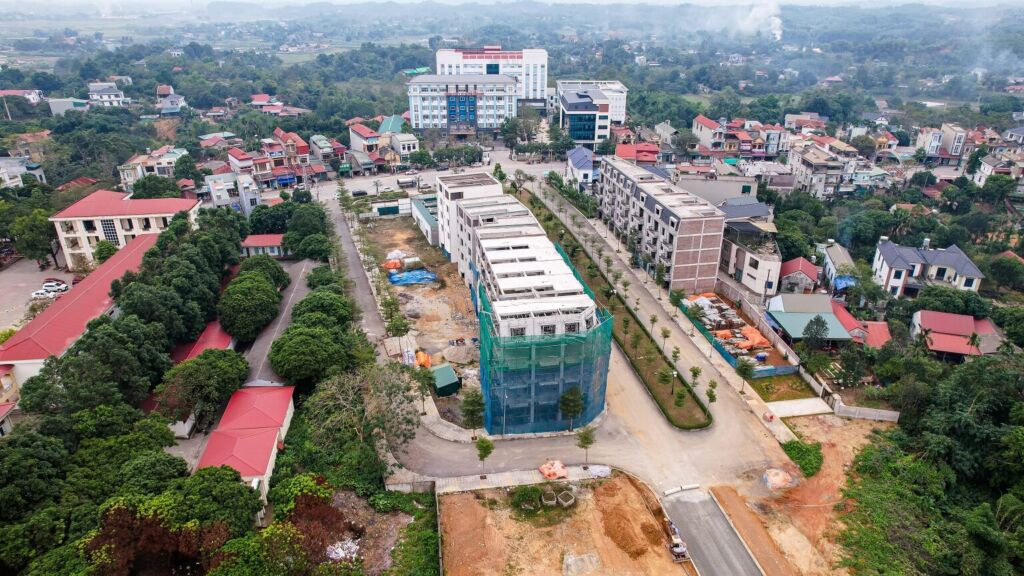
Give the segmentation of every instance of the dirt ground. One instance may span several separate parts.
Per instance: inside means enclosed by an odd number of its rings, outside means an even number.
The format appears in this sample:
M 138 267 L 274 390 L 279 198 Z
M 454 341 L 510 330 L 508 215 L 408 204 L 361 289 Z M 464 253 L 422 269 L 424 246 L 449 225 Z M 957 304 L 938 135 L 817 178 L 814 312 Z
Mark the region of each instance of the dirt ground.
M 428 244 L 422 234 L 415 226 L 411 218 L 403 217 L 391 219 L 377 219 L 368 231 L 380 253 L 375 255 L 380 263 L 388 252 L 399 249 L 422 260 L 426 268 L 439 275 L 439 282 L 429 285 L 395 286 L 403 313 L 413 323 L 414 329 L 419 332 L 416 339 L 421 348 L 432 355 L 432 359 L 436 364 L 443 361 L 442 351 L 449 346 L 449 340 L 464 338 L 467 343 L 480 336 L 469 289 L 458 274 L 457 266 L 444 258 L 439 249 Z
M 666 548 L 668 540 L 661 528 L 660 519 L 650 512 L 637 488 L 623 475 L 608 480 L 578 487 L 575 493 L 577 502 L 572 513 L 553 526 L 541 527 L 515 517 L 509 506 L 506 490 L 490 490 L 442 496 L 440 505 L 444 571 L 451 576 L 527 575 L 577 576 L 611 574 L 626 576 L 688 574 L 689 565 L 674 565 Z
M 345 514 L 345 518 L 364 528 L 366 533 L 359 540 L 359 555 L 363 559 L 365 573 L 371 575 L 383 573 L 392 566 L 391 554 L 403 528 L 412 522 L 413 518 L 405 513 L 397 512 L 382 514 L 373 510 L 365 499 L 361 498 L 351 491 L 340 491 L 335 493 L 333 504 Z
M 891 428 L 893 424 L 863 420 L 847 419 L 829 414 L 788 419 L 787 423 L 807 442 L 821 442 L 824 460 L 822 468 L 816 475 L 781 493 L 751 503 L 767 522 L 767 529 L 787 558 L 801 574 L 808 576 L 846 574 L 843 570 L 834 567 L 839 558 L 839 548 L 834 539 L 839 527 L 834 506 L 842 501 L 841 490 L 845 485 L 847 472 L 860 448 L 867 444 L 872 430 Z
M 173 142 L 176 138 L 176 130 L 180 123 L 180 120 L 175 118 L 165 119 L 155 120 L 153 123 L 158 139 L 169 141 Z

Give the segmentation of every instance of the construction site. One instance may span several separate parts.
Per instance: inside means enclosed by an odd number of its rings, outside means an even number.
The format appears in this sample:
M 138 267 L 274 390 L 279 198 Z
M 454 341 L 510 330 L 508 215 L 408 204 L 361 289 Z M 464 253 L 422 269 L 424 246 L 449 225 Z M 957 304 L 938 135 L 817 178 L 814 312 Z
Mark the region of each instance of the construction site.
M 642 484 L 628 476 L 616 473 L 611 478 L 580 483 L 545 484 L 537 487 L 542 494 L 572 493 L 572 506 L 549 510 L 530 510 L 516 492 L 525 488 L 485 490 L 447 495 L 440 498 L 440 518 L 442 535 L 444 572 L 450 576 L 529 575 L 573 576 L 604 575 L 666 575 L 697 576 L 693 566 L 689 561 L 676 562 L 670 549 L 672 528 L 653 493 Z M 538 502 L 527 505 L 545 507 L 544 503 Z

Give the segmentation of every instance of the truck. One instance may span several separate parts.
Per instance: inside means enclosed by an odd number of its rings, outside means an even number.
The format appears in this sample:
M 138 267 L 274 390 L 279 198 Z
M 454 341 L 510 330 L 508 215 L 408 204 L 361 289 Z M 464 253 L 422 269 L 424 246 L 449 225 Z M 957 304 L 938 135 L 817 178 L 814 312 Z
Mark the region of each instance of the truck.
M 417 179 L 413 177 L 406 177 L 402 178 L 397 178 L 397 185 L 401 188 L 411 188 L 416 187 L 417 183 Z

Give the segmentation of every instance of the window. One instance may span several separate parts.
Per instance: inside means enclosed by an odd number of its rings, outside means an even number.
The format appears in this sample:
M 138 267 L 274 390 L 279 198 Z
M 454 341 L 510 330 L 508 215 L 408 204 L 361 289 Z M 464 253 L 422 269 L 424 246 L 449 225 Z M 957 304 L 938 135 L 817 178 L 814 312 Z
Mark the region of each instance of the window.
M 893 276 L 893 280 L 897 280 L 901 279 L 903 275 L 903 271 L 901 270 L 895 270 Z
M 967 278 L 964 280 L 964 284 L 963 284 L 965 288 L 972 288 L 974 284 L 974 278 Z
M 741 193 L 744 194 L 750 194 L 752 190 L 751 186 L 749 185 L 743 185 L 741 189 Z
M 890 293 L 893 295 L 896 295 L 898 291 L 898 287 L 891 287 L 890 289 Z
M 759 261 L 756 259 L 752 257 L 751 256 L 748 260 L 748 266 L 750 269 L 757 270 L 759 267 Z
M 542 325 L 541 328 L 542 334 L 547 335 L 554 335 L 556 329 L 555 325 Z
M 565 326 L 565 333 L 579 333 L 579 323 L 567 323 Z
M 525 336 L 525 327 L 512 327 L 511 330 L 511 337 L 521 337 Z
M 119 246 L 120 244 L 115 226 L 114 221 L 110 219 L 103 219 L 101 223 L 103 234 L 106 240 L 114 244 Z

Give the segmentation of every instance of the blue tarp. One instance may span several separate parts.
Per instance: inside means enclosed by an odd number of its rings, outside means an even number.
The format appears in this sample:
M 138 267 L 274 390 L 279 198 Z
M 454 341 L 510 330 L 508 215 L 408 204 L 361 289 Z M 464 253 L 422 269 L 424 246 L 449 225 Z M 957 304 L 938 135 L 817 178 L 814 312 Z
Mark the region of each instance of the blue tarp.
M 846 275 L 842 275 L 840 276 L 836 276 L 833 283 L 833 291 L 838 292 L 844 290 L 851 286 L 856 285 L 856 280 L 854 277 Z
M 393 272 L 389 274 L 388 279 L 391 284 L 397 285 L 427 284 L 437 281 L 437 274 L 421 269 L 402 273 Z

